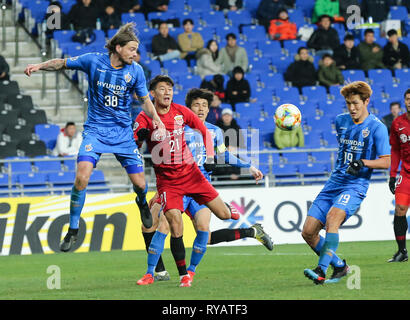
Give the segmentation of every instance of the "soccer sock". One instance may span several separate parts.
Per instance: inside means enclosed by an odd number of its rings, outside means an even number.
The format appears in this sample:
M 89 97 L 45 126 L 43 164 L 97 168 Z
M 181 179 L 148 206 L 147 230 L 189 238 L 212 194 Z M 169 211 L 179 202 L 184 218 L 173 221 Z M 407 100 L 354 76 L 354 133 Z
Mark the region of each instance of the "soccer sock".
M 70 223 L 69 225 L 71 229 L 78 229 L 79 227 L 79 221 L 82 210 L 85 202 L 86 194 L 86 189 L 80 191 L 75 188 L 73 185 L 71 193 L 70 206 Z
M 149 246 L 155 233 L 155 232 L 144 233 L 143 231 L 144 242 L 145 241 L 146 250 L 148 253 Z M 163 263 L 162 256 L 160 256 L 157 264 L 155 270 L 156 272 L 160 272 L 165 271 L 165 267 Z
M 146 181 L 145 185 L 145 189 L 140 189 L 135 186 L 135 184 L 133 187 L 134 191 L 137 195 L 137 201 L 138 205 L 142 205 L 146 203 L 146 196 L 148 189 L 148 184 Z
M 184 245 L 183 238 L 182 236 L 177 238 L 171 236 L 170 243 L 170 248 L 175 261 L 177 266 L 178 271 L 180 276 L 188 274 L 187 273 L 185 258 L 185 249 Z
M 394 218 L 393 225 L 394 223 L 394 230 L 396 241 L 398 245 L 399 251 L 403 251 L 406 247 L 406 235 L 408 227 L 407 219 L 406 216 L 399 216 L 395 215 Z
M 333 267 L 341 267 L 345 265 L 344 261 L 342 260 L 335 254 L 334 252 L 333 257 L 330 263 Z M 321 235 L 320 237 L 319 235 L 320 239 L 318 243 L 314 249 L 313 247 L 313 251 L 319 256 L 322 248 L 325 242 L 325 237 L 324 239 Z
M 237 229 L 222 229 L 212 232 L 211 231 L 210 242 L 211 245 L 216 244 L 222 242 L 229 242 L 249 237 L 254 237 L 255 233 L 254 229 L 252 228 L 241 228 Z
M 333 258 L 333 256 L 335 253 L 338 247 L 339 241 L 339 237 L 338 233 L 327 233 L 326 236 L 323 246 L 320 252 L 320 256 L 318 266 L 322 269 L 325 274 L 326 272 L 328 267 Z
M 147 272 L 154 276 L 154 270 L 163 251 L 165 242 L 165 239 L 167 235 L 158 231 L 156 231 L 149 246 L 148 251 L 148 260 L 147 258 L 148 266 Z
M 191 258 L 190 262 L 190 266 L 188 267 L 188 271 L 195 272 L 197 266 L 200 262 L 206 252 L 209 233 L 208 231 L 202 231 L 198 230 L 197 235 L 194 241 L 193 245 Z

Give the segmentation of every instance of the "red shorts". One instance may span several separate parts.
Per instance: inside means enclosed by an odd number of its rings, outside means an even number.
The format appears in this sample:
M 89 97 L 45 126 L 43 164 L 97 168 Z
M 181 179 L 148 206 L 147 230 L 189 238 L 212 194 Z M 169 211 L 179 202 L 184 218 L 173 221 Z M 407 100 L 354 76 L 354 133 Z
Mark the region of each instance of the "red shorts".
M 184 177 L 175 179 L 161 179 L 157 177 L 157 189 L 161 205 L 164 213 L 171 209 L 177 209 L 184 212 L 183 197 L 186 196 L 192 197 L 198 204 L 202 205 L 215 199 L 219 194 L 205 177 L 196 165 L 192 167 L 192 171 Z
M 410 176 L 409 174 L 405 172 L 401 173 L 397 180 L 395 194 L 395 200 L 396 204 L 398 204 L 406 206 L 410 206 Z

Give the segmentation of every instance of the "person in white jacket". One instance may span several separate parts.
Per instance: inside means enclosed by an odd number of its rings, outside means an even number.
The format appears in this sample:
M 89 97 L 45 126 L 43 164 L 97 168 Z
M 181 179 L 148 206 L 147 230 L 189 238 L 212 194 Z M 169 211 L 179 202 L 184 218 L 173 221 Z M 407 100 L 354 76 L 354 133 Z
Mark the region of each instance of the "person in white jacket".
M 203 48 L 198 51 L 196 55 L 197 61 L 197 67 L 196 71 L 198 75 L 199 75 L 203 78 L 208 75 L 222 74 L 222 66 L 218 58 L 218 43 L 214 40 L 210 40 L 207 44 L 206 48 Z
M 58 156 L 73 156 L 77 155 L 82 142 L 82 136 L 80 132 L 77 132 L 76 126 L 74 122 L 67 122 L 66 126 L 62 129 L 57 138 L 56 146 L 53 151 L 53 155 Z

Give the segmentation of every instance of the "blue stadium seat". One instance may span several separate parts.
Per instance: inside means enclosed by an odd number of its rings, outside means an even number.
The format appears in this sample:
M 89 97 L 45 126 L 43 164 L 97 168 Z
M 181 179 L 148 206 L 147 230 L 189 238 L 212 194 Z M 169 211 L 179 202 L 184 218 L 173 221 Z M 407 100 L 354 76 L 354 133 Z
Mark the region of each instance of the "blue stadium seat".
M 288 11 L 289 17 L 289 21 L 294 23 L 298 26 L 305 24 L 305 16 L 303 10 L 298 8 L 294 8 L 296 9 L 289 9 Z
M 321 110 L 322 111 L 324 115 L 329 115 L 335 117 L 340 114 L 343 112 L 341 111 L 343 111 L 340 103 L 336 101 L 330 100 L 326 100 L 328 101 L 319 101 L 318 104 L 319 110 Z
M 32 165 L 30 161 L 25 161 L 23 162 L 15 162 L 7 163 L 9 162 L 4 163 L 4 167 L 6 171 L 7 173 L 10 164 L 12 174 L 19 173 L 25 173 L 32 172 Z M 28 157 L 7 157 L 3 160 L 20 160 L 29 159 Z
M 60 132 L 60 128 L 58 125 L 50 124 L 36 124 L 34 128 L 34 133 L 38 135 L 39 139 L 45 142 L 47 148 L 50 149 L 54 149 L 56 143 L 57 137 Z
M 61 165 L 61 161 L 59 160 L 45 161 L 38 161 L 34 160 L 34 165 L 38 170 L 40 172 L 58 172 L 62 170 Z M 38 156 L 34 158 L 37 159 L 52 159 L 56 157 L 48 156 Z
M 32 173 L 22 173 L 17 176 L 17 179 L 18 183 L 25 187 L 28 186 L 33 186 L 35 185 L 42 186 L 47 184 L 46 174 L 42 173 L 36 173 L 30 172 Z
M 373 99 L 372 110 L 373 113 L 380 118 L 381 117 L 390 113 L 390 103 L 394 101 L 397 101 L 397 99 Z
M 308 163 L 309 159 L 308 158 L 308 154 L 305 152 L 299 152 L 295 153 L 287 152 L 283 152 L 282 155 L 282 157 L 285 161 L 285 163 L 299 164 L 304 163 Z
M 240 114 L 241 117 L 254 117 L 255 113 L 255 105 L 251 103 L 237 103 L 235 106 L 235 112 L 239 114 Z
M 104 183 L 106 182 L 105 177 L 103 171 L 99 170 L 93 170 L 93 171 L 90 177 L 89 184 Z
M 265 27 L 264 27 L 260 25 L 250 25 L 248 26 L 244 26 L 242 29 L 242 34 L 245 38 L 246 41 L 258 42 L 259 41 L 264 41 L 268 40 L 266 32 Z
M 139 33 L 138 36 L 140 41 L 145 45 L 149 44 L 150 46 L 151 44 L 152 39 L 157 33 L 158 35 L 158 30 L 149 28 L 142 28 L 144 29 L 139 29 Z
M 305 141 L 305 148 L 320 148 L 321 146 L 321 139 L 322 137 L 321 132 L 317 131 L 311 131 L 304 134 L 306 135 L 304 137 Z
M 324 143 L 323 144 L 324 146 L 329 148 L 336 147 L 338 146 L 337 139 L 336 135 L 333 133 L 328 131 L 324 131 L 322 134 L 323 139 Z
M 381 46 L 383 49 L 384 47 L 388 42 L 388 39 L 384 37 L 382 37 L 380 38 L 375 40 L 375 42 Z
M 212 10 L 211 4 L 209 0 L 187 0 L 186 2 L 189 7 L 190 7 L 191 11 L 197 12 L 210 11 Z
M 370 69 L 372 70 L 368 70 L 368 78 L 372 81 L 372 85 L 374 83 L 378 83 L 382 84 L 387 83 L 392 83 L 393 81 L 393 79 L 391 71 L 388 69 Z
M 277 88 L 285 87 L 285 82 L 282 74 L 269 72 L 269 70 L 265 70 L 265 72 L 260 72 L 260 80 L 264 88 L 274 89 Z
M 76 160 L 63 160 L 63 166 L 66 171 L 75 171 L 76 169 Z
M 144 61 L 144 63 L 151 71 L 151 76 L 154 77 L 162 73 L 160 64 L 158 60 L 147 60 L 149 61 Z
M 22 3 L 24 8 L 25 7 L 30 10 L 31 15 L 36 21 L 36 23 L 40 23 L 44 20 L 47 10 L 47 9 L 50 4 L 49 2 L 40 0 L 37 0 L 33 1 L 29 1 Z
M 366 81 L 366 77 L 364 71 L 362 70 L 342 70 L 342 73 L 344 77 L 344 80 L 348 82 L 359 81 Z
M 252 17 L 256 17 L 256 12 L 258 7 L 261 0 L 245 0 L 244 2 L 244 6 L 245 10 L 246 10 L 250 13 Z
M 163 64 L 165 70 L 167 70 L 168 74 L 173 76 L 180 75 L 184 75 L 188 73 L 190 73 L 189 72 L 186 60 L 180 59 L 174 59 L 172 60 L 164 61 Z
M 404 6 L 390 6 L 390 10 L 389 13 L 390 19 L 394 19 L 398 20 L 405 21 L 408 19 L 408 12 L 406 7 Z
M 309 163 L 305 164 L 301 164 L 299 166 L 298 165 L 300 174 L 301 174 L 305 177 L 324 177 L 328 175 L 329 171 L 329 170 L 326 164 L 316 163 Z
M 401 84 L 404 83 L 410 83 L 410 69 L 396 69 L 395 72 L 395 77 Z
M 299 176 L 298 169 L 298 167 L 294 165 L 284 164 L 273 164 L 272 169 L 272 173 L 277 177 L 295 177 Z
M 204 45 L 205 47 L 207 43 L 210 39 L 211 40 L 215 39 L 215 27 L 211 26 L 201 26 L 197 28 L 196 27 L 196 32 L 200 33 L 204 41 Z
M 293 55 L 297 54 L 298 49 L 301 47 L 306 47 L 306 43 L 308 42 L 301 40 L 284 40 L 283 43 L 283 48 L 287 50 L 289 55 L 293 56 Z
M 235 11 L 229 11 L 227 14 L 227 18 L 229 22 L 232 26 L 239 27 L 237 26 L 251 24 L 252 22 L 252 17 L 249 11 L 243 10 L 239 10 Z
M 263 58 L 256 59 L 252 59 L 250 62 L 250 68 L 252 73 L 264 73 L 269 72 L 270 69 L 271 71 L 270 63 L 270 59 L 262 57 Z
M 204 11 L 200 13 L 202 25 L 209 27 L 218 27 L 226 25 L 226 20 L 223 12 L 221 11 Z
M 64 14 L 68 14 L 72 6 L 76 4 L 78 2 L 75 0 L 60 0 L 60 4 L 62 5 L 62 11 Z
M 274 60 L 272 62 L 277 73 L 285 73 L 290 64 L 294 62 L 294 58 L 290 56 L 285 56 L 283 55 Z
M 70 186 L 74 183 L 75 177 L 75 172 L 50 172 L 52 173 L 48 173 L 47 178 L 48 182 L 52 184 L 56 187 L 60 187 L 65 186 L 69 187 Z
M 327 151 L 323 151 L 325 152 L 311 152 L 310 155 L 312 162 L 317 163 L 329 163 L 331 160 L 331 152 Z M 338 156 L 336 155 L 338 154 L 334 153 L 334 157 Z
M 257 48 L 259 52 L 259 54 L 263 56 L 264 57 L 274 57 L 281 56 L 282 54 L 282 49 L 279 41 L 263 40 L 257 42 Z
M 177 77 L 177 83 L 182 86 L 183 89 L 198 88 L 199 88 L 202 81 L 201 77 L 199 75 L 185 74 Z
M 384 87 L 384 93 L 386 97 L 386 98 L 393 99 L 397 99 L 397 101 L 401 101 L 404 95 L 404 92 L 408 89 L 408 85 L 404 83 L 385 83 L 383 87 Z
M 178 19 L 179 17 L 175 12 L 171 11 L 166 11 L 164 12 L 149 12 L 147 15 L 147 20 L 149 21 L 156 20 L 160 20 L 165 21 L 169 19 Z
M 125 24 L 129 22 L 134 22 L 136 25 L 137 29 L 144 28 L 148 27 L 147 26 L 147 25 L 144 14 L 142 13 L 123 13 L 121 16 L 122 23 Z
M 334 86 L 330 86 L 329 89 L 329 93 L 332 97 L 334 99 L 338 98 L 339 96 L 340 98 L 340 91 L 342 87 L 341 85 L 338 85 Z
M 224 25 L 226 26 L 216 28 L 215 31 L 216 36 L 218 41 L 220 42 L 224 42 L 226 37 L 229 33 L 233 33 L 234 34 L 238 37 L 239 31 L 238 33 L 238 28 L 232 26 Z M 221 44 L 220 47 L 222 47 Z
M 72 37 L 75 33 L 75 31 L 73 30 L 55 30 L 53 33 L 53 38 L 58 42 L 59 46 L 64 43 L 72 43 Z
M 266 89 L 258 88 L 257 90 L 251 93 L 252 97 L 257 99 L 257 103 L 266 104 L 271 104 L 273 101 L 273 93 L 271 89 Z
M 291 103 L 297 105 L 299 105 L 298 104 L 300 100 L 299 90 L 295 87 L 281 87 L 275 89 L 275 95 L 281 104 L 286 103 Z
M 257 51 L 256 43 L 252 41 L 238 41 L 238 45 L 243 47 L 247 53 L 249 61 L 250 60 L 254 59 L 259 59 L 260 57 Z
M 177 14 L 186 10 L 185 5 L 185 1 L 183 0 L 173 0 L 172 2 L 171 0 L 168 6 L 168 11 L 173 12 Z
M 323 101 L 327 100 L 327 94 L 326 87 L 322 86 L 304 86 L 306 87 L 302 87 L 302 94 L 309 102 L 309 103 L 313 101 Z

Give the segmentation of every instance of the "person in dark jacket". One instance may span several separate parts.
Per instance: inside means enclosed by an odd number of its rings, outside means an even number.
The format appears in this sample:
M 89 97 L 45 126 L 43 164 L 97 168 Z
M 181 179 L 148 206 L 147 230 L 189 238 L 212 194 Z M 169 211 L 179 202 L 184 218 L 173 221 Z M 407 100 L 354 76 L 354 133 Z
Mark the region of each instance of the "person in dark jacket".
M 231 104 L 233 108 L 236 103 L 244 102 L 248 102 L 251 94 L 249 82 L 244 78 L 244 70 L 240 66 L 236 66 L 233 70 L 231 79 L 228 81 L 226 89 L 226 98 L 227 102 Z
M 166 22 L 162 22 L 159 26 L 159 34 L 155 35 L 152 40 L 152 53 L 161 61 L 163 61 L 175 59 L 179 59 L 181 53 L 179 49 L 179 45 L 175 39 L 169 35 L 169 30 L 168 26 Z
M 145 13 L 154 12 L 164 12 L 168 11 L 169 0 L 143 0 L 143 10 Z
M 100 0 L 101 3 L 102 1 L 102 6 L 105 8 L 110 5 L 114 7 L 116 12 L 120 14 L 125 13 L 133 13 L 141 11 L 141 1 L 139 0 Z
M 262 0 L 259 4 L 258 8 L 257 9 L 256 16 L 258 20 L 261 25 L 265 26 L 266 31 L 268 31 L 270 23 L 271 20 L 276 19 L 278 13 L 281 8 L 285 7 L 285 4 L 283 0 Z
M 344 43 L 342 44 L 334 50 L 334 59 L 338 68 L 343 70 L 356 69 L 360 69 L 360 62 L 358 49 L 354 45 L 354 36 L 351 34 L 347 34 L 344 38 Z
M 401 106 L 399 101 L 390 103 L 390 113 L 386 115 L 381 118 L 381 122 L 385 124 L 388 130 L 389 135 L 390 135 L 390 131 L 393 120 L 397 118 L 401 113 Z
M 46 33 L 47 37 L 50 38 L 52 37 L 53 33 L 56 29 L 64 30 L 69 30 L 70 28 L 70 24 L 69 17 L 65 14 L 62 11 L 62 6 L 60 2 L 58 1 L 51 1 L 49 7 L 51 12 L 46 14 L 45 16 L 45 20 L 47 21 L 47 24 L 51 23 L 51 25 L 56 24 L 57 22 L 57 17 L 60 21 L 60 25 L 55 25 L 55 29 L 49 28 L 47 28 Z M 49 19 L 51 20 L 49 22 L 48 19 Z
M 313 57 L 309 56 L 308 49 L 305 47 L 301 47 L 298 49 L 298 53 L 295 57 L 295 62 L 289 65 L 284 75 L 285 81 L 289 81 L 293 84 L 291 85 L 300 88 L 304 86 L 311 86 L 316 85 L 317 77 L 317 73 L 313 64 Z
M 1 54 L 0 57 L 0 82 L 2 81 L 9 80 L 9 74 L 10 68 L 6 60 L 5 59 Z
M 105 11 L 101 18 L 102 30 L 106 31 L 110 29 L 118 29 L 121 25 L 122 23 L 120 14 L 117 13 L 115 7 L 111 5 L 110 5 L 105 8 Z
M 366 29 L 364 33 L 364 40 L 357 47 L 359 54 L 360 58 L 361 68 L 366 71 L 370 69 L 381 69 L 385 68 L 383 61 L 383 50 L 380 45 L 375 42 L 374 31 L 371 29 Z
M 96 27 L 96 21 L 100 13 L 100 8 L 97 7 L 92 0 L 82 0 L 82 1 L 72 6 L 68 14 L 69 20 L 73 25 L 75 30 L 81 30 L 90 28 L 95 29 Z
M 361 5 L 361 14 L 363 18 L 364 18 L 367 22 L 371 16 L 373 22 L 379 22 L 383 21 L 387 19 L 390 8 L 392 4 L 392 0 L 362 0 Z
M 313 33 L 309 39 L 307 43 L 307 47 L 316 50 L 316 55 L 321 56 L 326 53 L 333 55 L 333 51 L 340 45 L 340 41 L 339 36 L 336 30 L 331 26 L 332 18 L 327 15 L 323 15 L 319 17 L 319 27 Z
M 388 68 L 392 69 L 396 69 L 409 68 L 410 66 L 410 54 L 409 49 L 406 44 L 403 43 L 398 40 L 398 35 L 396 30 L 393 29 L 388 31 L 389 42 L 385 46 L 383 49 L 383 62 Z
M 236 0 L 232 1 L 228 0 L 216 0 L 216 10 L 226 10 L 235 11 L 239 9 L 242 9 L 243 5 L 243 0 Z

